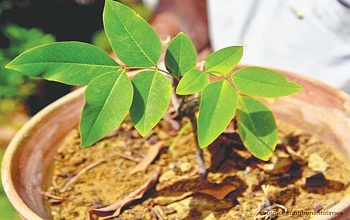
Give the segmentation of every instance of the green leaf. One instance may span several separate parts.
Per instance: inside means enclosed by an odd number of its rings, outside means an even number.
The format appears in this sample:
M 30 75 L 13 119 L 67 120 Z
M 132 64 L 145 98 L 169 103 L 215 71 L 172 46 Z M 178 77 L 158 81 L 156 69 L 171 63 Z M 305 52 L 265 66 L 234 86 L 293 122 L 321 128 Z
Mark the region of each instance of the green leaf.
M 136 128 L 142 136 L 145 136 L 160 120 L 166 112 L 169 106 L 171 98 L 171 93 L 172 87 L 170 81 L 163 75 L 157 71 L 145 71 L 136 75 L 132 81 L 134 88 L 134 96 L 130 112 L 130 117 Z
M 242 69 L 238 71 L 232 75 L 232 79 L 236 87 L 241 91 L 247 95 L 254 97 L 260 97 L 273 98 L 283 96 L 287 96 L 297 92 L 303 88 L 300 85 L 294 82 L 290 82 L 281 74 L 277 72 L 268 69 L 257 67 L 248 67 Z
M 176 92 L 177 94 L 182 95 L 187 95 L 196 93 L 201 91 L 207 86 L 210 84 L 210 80 L 209 76 L 205 73 L 201 71 L 196 69 L 191 69 L 193 70 L 188 71 L 181 79 L 177 87 Z
M 181 76 L 185 74 L 187 72 L 192 69 L 196 67 L 197 56 L 195 48 L 193 44 L 189 38 L 183 33 L 181 32 L 175 37 L 173 39 L 170 43 L 167 49 L 165 56 L 165 65 L 166 67 L 172 75 L 177 76 Z
M 147 67 L 156 66 L 161 54 L 161 43 L 159 37 L 150 25 L 138 14 L 127 6 L 112 0 L 106 0 L 103 17 L 104 25 L 107 36 L 115 53 L 122 62 L 129 66 L 136 67 Z
M 249 152 L 259 159 L 267 161 L 272 155 L 275 149 L 277 142 L 278 135 L 274 118 L 271 112 L 265 105 L 258 101 L 252 98 L 245 97 L 241 97 L 238 108 L 237 113 L 238 130 L 242 140 L 244 144 L 247 148 Z
M 225 76 L 237 66 L 241 59 L 243 55 L 243 47 L 241 46 L 230 46 L 232 47 L 227 47 L 219 50 L 211 54 L 207 57 L 205 61 L 205 65 L 206 71 L 216 76 Z
M 124 71 L 119 71 L 117 72 L 112 72 L 106 73 L 94 79 L 87 87 L 85 93 L 85 105 L 83 109 L 80 125 L 80 131 L 82 139 L 82 147 L 90 146 L 110 132 L 122 122 L 129 110 L 132 102 L 133 92 L 133 88 L 130 80 Z
M 225 80 L 212 83 L 206 87 L 202 93 L 199 110 L 198 123 L 198 139 L 200 147 L 203 148 L 207 147 L 210 144 L 225 130 L 231 121 L 233 117 L 237 107 L 238 103 L 238 96 L 233 87 Z
M 95 77 L 107 72 L 118 70 L 120 67 L 110 56 L 95 46 L 86 43 L 74 42 L 58 42 L 44 45 L 33 48 L 21 54 L 8 64 L 5 66 L 7 68 L 22 72 L 30 76 L 37 77 L 72 85 L 86 85 Z

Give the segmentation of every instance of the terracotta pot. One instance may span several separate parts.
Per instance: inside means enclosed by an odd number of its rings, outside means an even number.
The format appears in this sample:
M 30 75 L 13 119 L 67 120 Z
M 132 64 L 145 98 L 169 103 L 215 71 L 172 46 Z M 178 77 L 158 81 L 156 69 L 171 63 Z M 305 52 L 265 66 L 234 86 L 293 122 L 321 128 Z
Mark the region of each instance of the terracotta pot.
M 80 112 L 83 105 L 83 89 L 79 89 L 57 101 L 46 108 L 28 122 L 18 133 L 9 145 L 3 160 L 2 169 L 2 178 L 5 191 L 11 202 L 22 217 L 29 220 L 46 219 L 50 219 L 50 215 L 44 204 L 41 192 L 41 187 L 49 174 L 52 158 L 60 142 L 70 130 L 78 125 Z M 278 121 L 283 121 L 298 127 L 308 133 L 316 135 L 321 140 L 332 145 L 342 154 L 350 160 L 350 98 L 344 93 L 328 86 L 313 80 L 289 73 L 285 72 L 285 74 L 290 80 L 298 82 L 304 87 L 303 91 L 293 96 L 276 99 L 274 103 L 270 104 L 270 107 Z M 350 220 L 350 196 L 349 196 L 333 207 L 331 211 L 340 211 L 344 212 L 344 216 L 332 216 L 333 218 L 342 219 L 347 215 Z

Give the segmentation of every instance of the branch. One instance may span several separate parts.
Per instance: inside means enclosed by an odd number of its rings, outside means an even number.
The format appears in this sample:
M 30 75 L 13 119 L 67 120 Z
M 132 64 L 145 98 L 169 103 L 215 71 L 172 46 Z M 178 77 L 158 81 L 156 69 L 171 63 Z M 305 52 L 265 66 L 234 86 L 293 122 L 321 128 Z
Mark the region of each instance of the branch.
M 201 180 L 203 181 L 205 180 L 207 176 L 207 172 L 204 160 L 203 152 L 199 145 L 198 140 L 198 136 L 197 119 L 195 114 L 197 106 L 198 106 L 198 102 L 194 101 L 193 101 L 188 104 L 186 109 L 185 112 L 186 115 L 190 120 L 195 138 L 196 150 L 197 162 L 198 168 L 198 172 Z

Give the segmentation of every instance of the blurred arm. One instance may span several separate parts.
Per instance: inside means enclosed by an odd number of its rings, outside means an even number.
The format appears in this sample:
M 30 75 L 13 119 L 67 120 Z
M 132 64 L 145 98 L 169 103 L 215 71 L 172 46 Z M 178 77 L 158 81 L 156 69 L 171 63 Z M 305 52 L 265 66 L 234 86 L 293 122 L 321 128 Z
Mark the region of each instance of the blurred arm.
M 169 35 L 172 39 L 178 32 L 182 31 L 190 37 L 194 44 L 198 52 L 202 51 L 204 48 L 209 46 L 209 41 L 207 21 L 207 16 L 206 5 L 205 0 L 160 0 L 158 5 L 151 20 L 152 25 L 162 40 L 165 40 Z

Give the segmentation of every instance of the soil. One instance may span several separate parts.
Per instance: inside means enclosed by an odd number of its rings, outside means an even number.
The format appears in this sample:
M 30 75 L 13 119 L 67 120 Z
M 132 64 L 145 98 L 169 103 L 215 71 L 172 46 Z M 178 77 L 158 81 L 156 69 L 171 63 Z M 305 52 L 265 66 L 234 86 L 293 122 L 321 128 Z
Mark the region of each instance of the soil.
M 348 162 L 326 145 L 311 135 L 299 132 L 295 129 L 279 123 L 279 143 L 273 157 L 267 162 L 261 161 L 251 156 L 245 149 L 236 133 L 224 133 L 209 149 L 203 150 L 209 173 L 206 181 L 200 181 L 197 173 L 194 136 L 189 122 L 183 120 L 181 129 L 176 133 L 169 122 L 163 120 L 147 137 L 142 138 L 127 120 L 120 128 L 92 147 L 81 150 L 78 130 L 74 130 L 67 136 L 57 152 L 53 166 L 52 178 L 44 189 L 44 194 L 54 220 L 89 219 L 88 210 L 104 207 L 119 201 L 143 185 L 154 173 L 158 166 L 162 168 L 157 184 L 145 193 L 142 198 L 134 201 L 122 208 L 120 216 L 109 219 L 167 219 L 171 220 L 190 219 L 290 219 L 292 214 L 295 219 L 307 219 L 312 216 L 306 212 L 322 212 L 326 215 L 326 211 L 350 193 L 350 167 Z M 160 142 L 164 144 L 154 161 L 145 170 L 130 174 L 131 170 L 147 155 L 148 149 Z

